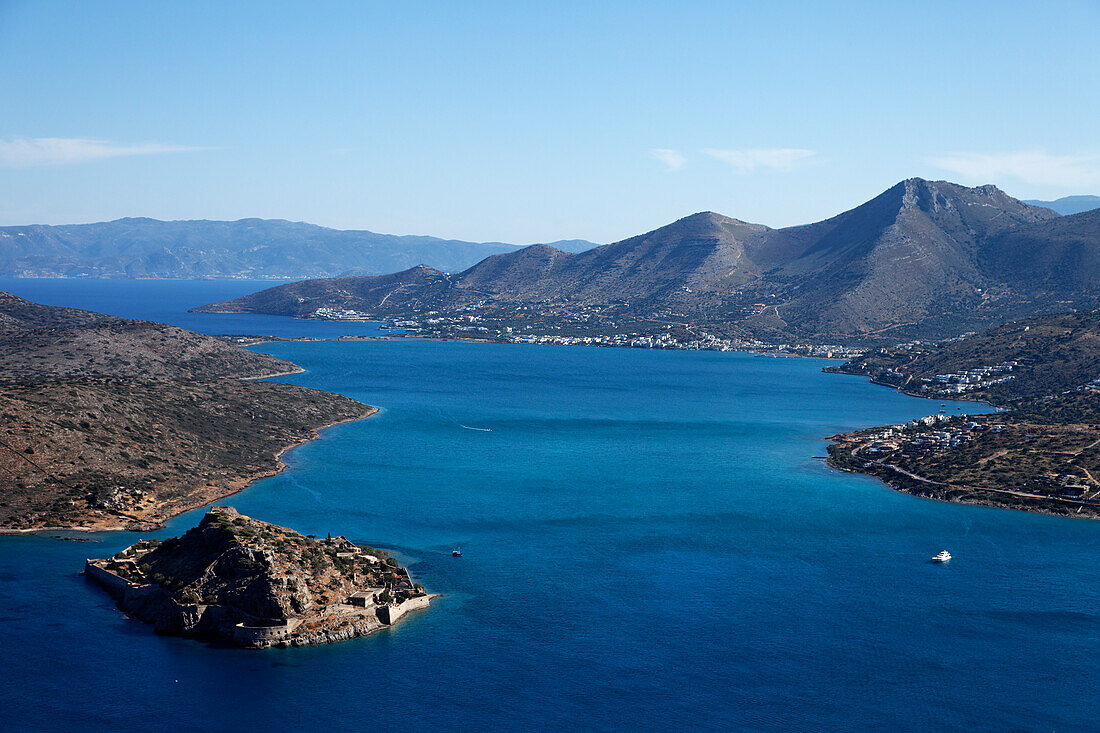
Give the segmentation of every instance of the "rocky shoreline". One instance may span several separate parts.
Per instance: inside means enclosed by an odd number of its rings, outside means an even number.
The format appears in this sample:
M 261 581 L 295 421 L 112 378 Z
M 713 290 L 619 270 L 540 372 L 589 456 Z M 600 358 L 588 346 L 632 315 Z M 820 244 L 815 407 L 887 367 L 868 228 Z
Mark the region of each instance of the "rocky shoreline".
M 108 558 L 86 560 L 84 575 L 105 589 L 127 615 L 154 626 L 157 633 L 210 639 L 237 647 L 253 649 L 298 647 L 342 641 L 370 634 L 399 622 L 407 613 L 427 607 L 434 598 L 384 551 L 356 545 L 343 537 L 321 539 L 244 516 L 229 507 L 213 507 L 200 523 L 180 538 L 144 540 Z
M 163 528 L 168 520 L 180 515 L 241 492 L 257 481 L 277 475 L 287 468 L 282 459 L 286 452 L 320 437 L 320 431 L 341 424 L 371 417 L 379 411 L 376 407 L 364 405 L 361 414 L 332 421 L 314 428 L 311 435 L 280 447 L 273 455 L 276 467 L 255 472 L 245 477 L 232 479 L 222 486 L 206 486 L 187 495 L 185 500 L 146 507 L 131 508 L 127 511 L 116 511 L 80 524 L 57 524 L 46 527 L 14 528 L 0 526 L 0 535 L 40 534 L 58 532 L 153 531 Z

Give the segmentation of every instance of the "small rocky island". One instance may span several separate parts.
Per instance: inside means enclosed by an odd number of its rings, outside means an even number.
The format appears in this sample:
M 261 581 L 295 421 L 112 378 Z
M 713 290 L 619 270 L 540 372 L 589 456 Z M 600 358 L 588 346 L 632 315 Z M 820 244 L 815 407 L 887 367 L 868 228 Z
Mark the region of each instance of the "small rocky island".
M 197 526 L 176 539 L 143 540 L 107 559 L 88 559 L 85 575 L 104 587 L 127 614 L 154 625 L 158 633 L 214 638 L 245 648 L 305 646 L 341 641 L 369 634 L 396 622 L 407 612 L 428 606 L 432 597 L 386 552 L 354 544 L 343 537 L 317 538 L 241 515 L 231 507 L 213 507 Z

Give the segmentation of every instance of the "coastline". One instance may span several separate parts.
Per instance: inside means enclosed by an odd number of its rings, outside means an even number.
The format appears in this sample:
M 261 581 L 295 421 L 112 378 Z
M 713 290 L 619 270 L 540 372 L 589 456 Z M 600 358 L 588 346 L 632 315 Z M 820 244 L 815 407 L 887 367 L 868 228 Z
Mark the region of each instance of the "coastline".
M 837 436 L 830 436 L 830 450 L 825 462 L 833 469 L 875 477 L 892 490 L 913 496 L 951 503 L 1000 508 L 1076 518 L 1100 519 L 1100 508 L 1089 503 L 992 488 L 957 486 L 949 483 L 908 481 L 902 476 L 884 467 L 865 466 L 861 469 L 840 464 L 831 449 L 838 444 Z M 171 502 L 152 507 L 141 513 L 127 514 L 123 513 L 91 523 L 21 529 L 0 528 L 0 535 L 45 534 L 64 532 L 150 531 L 162 529 L 167 521 L 179 515 L 241 492 L 257 481 L 277 475 L 287 468 L 282 458 L 287 451 L 320 437 L 320 431 L 339 424 L 373 416 L 379 408 L 367 406 L 363 413 L 355 417 L 333 421 L 313 428 L 309 437 L 284 445 L 274 453 L 275 467 L 229 481 L 226 486 L 200 486 L 194 495 L 175 504 Z M 416 339 L 427 341 L 469 343 L 527 343 L 495 338 L 463 337 L 442 337 L 417 334 L 391 333 L 379 336 L 314 339 L 323 341 Z M 846 372 L 835 366 L 823 368 L 826 373 L 866 376 L 871 384 L 896 390 L 900 393 L 934 402 L 939 400 L 983 404 L 997 410 L 1006 409 L 989 401 L 968 399 L 963 395 L 946 395 L 933 398 L 906 390 L 903 386 L 878 380 L 873 376 Z M 747 349 L 731 349 L 738 352 L 773 358 L 783 357 L 824 358 L 798 353 L 778 353 Z M 245 382 L 306 373 L 305 369 L 297 368 L 242 378 Z M 613 348 L 639 348 L 621 344 L 590 343 L 571 345 Z M 659 350 L 684 350 L 675 348 L 648 347 Z M 1006 499 L 1011 496 L 1021 499 L 1018 504 Z M 267 343 L 263 337 L 256 337 L 255 343 Z M 533 345 L 561 345 L 535 341 Z M 270 342 L 287 340 L 273 337 Z
M 938 395 L 934 397 L 907 390 L 898 385 L 888 383 L 877 379 L 873 376 L 843 371 L 833 367 L 826 367 L 822 370 L 826 373 L 860 377 L 865 377 L 871 384 L 887 388 L 908 396 L 934 402 L 939 400 L 955 402 L 969 402 L 986 405 L 992 408 L 997 412 L 1003 412 L 1011 409 L 1002 405 L 998 405 L 988 400 L 967 397 L 965 393 L 948 395 Z
M 877 463 L 863 464 L 858 468 L 840 464 L 833 448 L 842 444 L 839 438 L 859 431 L 826 437 L 828 453 L 824 460 L 831 469 L 874 478 L 893 491 L 915 497 L 944 503 L 1000 509 L 1065 518 L 1092 520 L 1100 519 L 1100 502 L 1036 494 L 1005 489 L 951 484 L 922 477 L 918 478 L 890 464 Z M 968 402 L 987 405 L 1000 414 L 1011 409 L 983 399 L 966 399 L 964 395 L 940 395 L 934 398 L 909 391 L 900 386 L 880 381 L 871 376 L 854 374 L 827 367 L 825 373 L 865 376 L 871 384 L 891 389 L 905 395 L 935 402 L 939 401 Z M 1021 501 L 1012 502 L 998 497 L 1014 497 Z M 869 470 L 873 465 L 880 470 Z
M 865 476 L 875 479 L 893 491 L 918 498 L 940 503 L 982 507 L 1071 519 L 1094 520 L 1100 519 L 1100 505 L 1094 503 L 1088 504 L 1078 501 L 1022 494 L 1008 490 L 973 487 L 972 491 L 979 492 L 998 493 L 1029 498 L 1033 496 L 1037 501 L 1047 502 L 1062 501 L 1068 506 L 1078 506 L 1078 512 L 1061 512 L 1042 506 L 1031 508 L 996 500 L 992 497 L 985 499 L 971 495 L 962 496 L 958 498 L 943 497 L 910 489 L 899 483 L 895 483 L 876 473 L 854 469 L 835 464 L 829 456 L 825 461 L 830 468 L 842 472 Z M 945 489 L 963 490 L 963 487 L 954 487 L 947 485 Z M 1081 513 L 1082 509 L 1091 509 L 1089 513 Z
M 307 371 L 303 368 L 299 367 L 294 370 L 288 370 L 255 376 L 245 377 L 241 377 L 242 380 L 249 381 L 253 381 L 285 376 L 302 374 Z
M 154 507 L 148 516 L 126 515 L 115 521 L 106 520 L 88 525 L 68 525 L 22 529 L 0 528 L 0 535 L 10 536 L 48 534 L 59 532 L 80 532 L 84 533 L 130 531 L 151 531 L 163 529 L 167 520 L 241 492 L 257 481 L 280 474 L 287 466 L 281 459 L 287 451 L 319 438 L 321 431 L 342 424 L 368 418 L 379 412 L 379 408 L 366 405 L 366 410 L 359 416 L 333 421 L 314 428 L 311 436 L 284 446 L 273 454 L 277 464 L 276 468 L 257 472 L 246 478 L 231 481 L 225 489 L 209 486 L 205 487 L 216 491 L 196 494 L 195 500 L 175 505 L 163 512 L 157 511 L 164 507 Z
M 404 333 L 393 333 L 380 336 L 361 336 L 347 335 L 329 338 L 302 338 L 298 339 L 258 337 L 242 346 L 248 346 L 293 341 L 330 342 L 416 340 L 443 343 L 467 343 L 535 346 L 558 346 L 602 348 L 639 349 L 657 351 L 712 351 L 718 353 L 740 353 L 749 354 L 762 358 L 783 358 L 814 359 L 843 362 L 845 357 L 815 355 L 786 351 L 769 351 L 758 348 L 730 348 L 724 349 L 690 348 L 679 346 L 637 346 L 626 343 L 565 343 L 538 341 L 521 341 L 510 339 L 467 337 L 452 337 Z M 333 321 L 318 319 L 298 318 L 302 320 L 329 323 Z M 259 379 L 267 377 L 252 377 L 251 379 Z M 284 376 L 281 374 L 265 376 Z

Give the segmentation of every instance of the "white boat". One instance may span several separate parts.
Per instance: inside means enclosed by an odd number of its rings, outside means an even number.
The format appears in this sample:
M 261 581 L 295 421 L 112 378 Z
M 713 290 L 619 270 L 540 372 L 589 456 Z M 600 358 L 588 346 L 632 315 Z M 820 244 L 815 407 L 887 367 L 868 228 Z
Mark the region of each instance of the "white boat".
M 452 556 L 457 557 L 461 556 L 462 554 L 460 547 L 452 550 Z
M 939 563 L 944 563 L 949 561 L 952 557 L 950 553 L 946 550 L 943 550 L 932 558 L 932 562 Z

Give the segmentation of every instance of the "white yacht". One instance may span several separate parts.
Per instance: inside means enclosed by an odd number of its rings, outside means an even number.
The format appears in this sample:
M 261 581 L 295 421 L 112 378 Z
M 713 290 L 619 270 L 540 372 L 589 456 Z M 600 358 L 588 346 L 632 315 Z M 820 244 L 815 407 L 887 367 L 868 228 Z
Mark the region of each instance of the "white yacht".
M 947 550 L 943 550 L 932 558 L 932 562 L 939 563 L 944 563 L 951 560 L 951 554 Z

